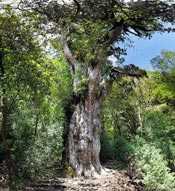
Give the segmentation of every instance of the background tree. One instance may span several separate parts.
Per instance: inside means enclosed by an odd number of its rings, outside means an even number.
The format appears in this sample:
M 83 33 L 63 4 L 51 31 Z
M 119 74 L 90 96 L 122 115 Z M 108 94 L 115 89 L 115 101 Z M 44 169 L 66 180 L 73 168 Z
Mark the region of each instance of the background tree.
M 1 130 L 0 139 L 4 146 L 0 148 L 1 162 L 5 160 L 8 171 L 9 177 L 11 180 L 13 175 L 22 175 L 26 174 L 30 175 L 39 173 L 43 163 L 39 164 L 41 160 L 44 162 L 53 154 L 56 161 L 52 160 L 52 164 L 50 162 L 47 166 L 57 163 L 59 163 L 62 149 L 62 130 L 64 114 L 61 108 L 64 101 L 65 102 L 69 95 L 69 70 L 62 60 L 57 60 L 48 56 L 42 47 L 41 38 L 39 45 L 38 41 L 39 29 L 36 29 L 35 26 L 39 27 L 38 16 L 34 14 L 27 15 L 29 14 L 14 11 L 10 6 L 4 6 L 0 14 L 0 70 L 0 116 Z M 50 145 L 44 148 L 45 143 L 42 142 L 47 138 Z M 40 158 L 35 157 L 36 153 L 39 154 Z M 60 95 L 60 99 L 54 99 Z M 53 146 L 51 150 L 50 144 Z M 60 70 L 61 74 L 58 76 Z M 62 95 L 64 93 L 64 100 Z M 44 152 L 45 156 L 42 155 Z
M 157 83 L 157 85 L 154 90 L 154 95 L 158 102 L 166 102 L 167 104 L 174 105 L 175 95 L 175 90 L 174 86 L 175 80 L 174 81 L 175 73 L 175 52 L 173 51 L 169 51 L 163 50 L 161 53 L 161 55 L 156 57 L 151 60 L 151 62 L 153 66 L 157 71 L 156 73 L 155 71 L 155 80 Z
M 102 147 L 101 154 L 101 158 L 103 162 L 109 159 L 116 159 L 128 164 L 128 173 L 133 181 L 137 180 L 140 185 L 144 184 L 148 190 L 163 190 L 174 189 L 175 182 L 174 181 L 174 162 L 175 158 L 174 141 L 174 108 L 173 99 L 174 93 L 172 90 L 167 97 L 167 90 L 169 84 L 171 88 L 171 78 L 164 78 L 165 74 L 159 69 L 159 71 L 147 72 L 149 78 L 143 78 L 138 80 L 127 77 L 117 78 L 117 83 L 113 83 L 112 88 L 102 106 L 102 122 L 104 129 L 101 139 Z M 161 64 L 165 63 L 169 65 L 166 59 L 162 57 Z M 157 62 L 161 57 L 156 57 L 154 64 L 159 64 Z M 133 123 L 135 128 L 133 128 L 135 132 L 129 130 Z M 169 60 L 173 60 L 173 54 L 169 54 Z M 168 69 L 166 74 L 168 77 L 172 70 Z M 137 127 L 137 118 L 139 112 L 139 124 Z
M 36 86 L 39 85 L 31 81 L 37 76 L 24 72 L 23 66 L 27 67 L 29 62 L 32 63 L 32 59 L 34 59 L 34 54 L 31 54 L 38 48 L 35 44 L 33 40 L 33 35 L 31 29 L 31 33 L 27 33 L 30 26 L 29 24 L 25 24 L 20 15 L 16 15 L 11 8 L 7 6 L 3 10 L 0 15 L 1 19 L 0 26 L 1 33 L 0 38 L 1 42 L 0 53 L 0 75 L 1 79 L 0 86 L 1 87 L 0 96 L 1 100 L 0 104 L 1 112 L 1 131 L 4 149 L 4 151 L 6 158 L 6 163 L 8 170 L 10 179 L 12 175 L 12 164 L 11 155 L 7 139 L 8 133 L 8 126 L 11 125 L 8 120 L 10 113 L 12 113 L 16 101 L 26 85 L 25 82 L 30 79 L 32 85 L 30 87 L 35 84 Z M 35 69 L 34 63 L 27 69 L 31 70 Z M 26 89 L 30 89 L 27 86 Z
M 31 7 L 27 10 L 33 10 L 42 15 L 49 21 L 54 23 L 57 30 L 60 35 L 63 50 L 69 64 L 72 77 L 72 98 L 70 103 L 69 112 L 67 112 L 67 149 L 66 153 L 67 159 L 78 174 L 86 176 L 92 176 L 97 173 L 101 173 L 102 169 L 99 158 L 100 146 L 100 134 L 101 130 L 99 106 L 106 96 L 106 91 L 104 83 L 106 74 L 101 75 L 101 68 L 106 62 L 108 56 L 112 54 L 119 55 L 121 52 L 116 43 L 121 41 L 125 41 L 128 34 L 133 34 L 140 37 L 150 37 L 154 31 L 171 31 L 171 28 L 166 28 L 164 24 L 168 22 L 173 23 L 175 14 L 173 1 L 166 2 L 160 1 L 133 1 L 126 3 L 123 1 L 74 1 L 65 2 L 51 1 L 48 2 L 40 0 L 41 1 L 25 1 L 20 4 L 20 8 Z M 123 73 L 127 73 L 133 76 L 137 73 L 132 68 L 120 71 Z M 118 69 L 113 71 L 118 74 Z
M 111 90 L 108 90 L 108 95 L 101 108 L 103 130 L 102 142 L 102 149 L 101 154 L 102 160 L 107 159 L 108 153 L 110 149 L 108 147 L 105 142 L 103 143 L 108 138 L 114 148 L 110 157 L 113 155 L 113 157 L 119 159 L 126 160 L 125 152 L 125 148 L 121 148 L 123 147 L 118 145 L 125 144 L 125 140 L 129 141 L 133 139 L 141 130 L 143 134 L 143 126 L 143 111 L 151 105 L 152 93 L 153 81 L 150 77 L 150 73 L 148 72 L 149 77 L 140 79 L 124 76 L 120 78 L 117 78 L 116 83 L 112 84 Z M 103 136 L 107 136 L 105 140 Z M 121 154 L 117 151 L 120 150 Z M 107 149 L 103 148 L 107 146 Z

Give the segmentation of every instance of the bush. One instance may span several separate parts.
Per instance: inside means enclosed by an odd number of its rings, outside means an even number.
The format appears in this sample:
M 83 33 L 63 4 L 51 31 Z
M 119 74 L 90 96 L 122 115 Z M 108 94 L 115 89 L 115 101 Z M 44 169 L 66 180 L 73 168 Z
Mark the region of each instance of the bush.
M 145 142 L 144 138 L 136 137 L 132 146 L 134 151 L 135 158 L 137 166 L 141 171 L 143 176 L 143 183 L 145 184 L 149 191 L 154 190 L 162 190 L 171 191 L 175 190 L 175 178 L 173 173 L 170 173 L 170 168 L 169 170 L 167 162 L 164 157 L 164 156 L 159 148 L 156 148 L 154 144 Z
M 15 176 L 20 177 L 29 178 L 32 176 L 44 176 L 53 177 L 57 173 L 56 171 L 60 164 L 62 154 L 63 142 L 62 137 L 64 122 L 65 121 L 64 114 L 59 106 L 55 105 L 55 107 L 47 102 L 45 102 L 38 108 L 34 109 L 27 104 L 20 105 L 23 110 L 16 110 L 10 117 L 10 124 L 12 124 L 9 129 L 9 144 L 12 158 L 14 166 L 14 172 Z M 1 146 L 0 148 L 0 155 L 1 153 Z
M 122 137 L 117 137 L 117 138 L 114 143 L 114 154 L 115 158 L 125 162 L 127 162 L 127 156 L 131 155 L 133 151 L 132 150 L 131 144 L 125 139 Z
M 102 162 L 104 162 L 109 159 L 113 159 L 114 157 L 114 145 L 113 141 L 110 137 L 105 131 L 101 136 L 101 147 L 100 158 Z
M 53 178 L 57 173 L 56 171 L 57 167 L 59 167 L 61 163 L 62 149 L 63 145 L 62 134 L 62 127 L 61 127 L 56 123 L 46 129 L 44 129 L 42 133 L 40 130 L 37 140 L 33 143 L 32 147 L 24 153 L 27 155 L 26 159 L 26 163 L 30 174 L 33 175 L 45 176 Z
M 101 160 L 105 162 L 106 160 L 111 159 L 115 159 L 120 160 L 125 162 L 129 162 L 126 160 L 127 156 L 128 156 L 132 154 L 132 148 L 128 141 L 125 138 L 121 137 L 118 136 L 115 140 L 111 139 L 110 135 L 105 132 L 104 132 L 101 137 L 101 152 L 100 154 Z
M 166 106 L 165 104 L 162 104 L 156 107 L 158 109 L 154 110 L 145 110 L 143 113 L 144 122 L 143 124 L 143 128 L 142 128 L 144 132 L 143 135 L 147 142 L 150 141 L 154 144 L 156 148 L 159 148 L 168 162 L 168 165 L 172 170 L 175 169 L 173 162 L 175 154 L 174 149 L 173 151 L 174 134 L 172 133 L 174 130 L 174 114 L 171 109 Z

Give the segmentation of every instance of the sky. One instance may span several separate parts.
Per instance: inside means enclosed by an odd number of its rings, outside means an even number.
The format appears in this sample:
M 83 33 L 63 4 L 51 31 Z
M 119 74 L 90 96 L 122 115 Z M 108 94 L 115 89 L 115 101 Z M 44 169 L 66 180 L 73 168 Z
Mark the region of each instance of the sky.
M 123 57 L 125 58 L 125 63 L 123 64 L 134 64 L 140 67 L 145 69 L 152 70 L 152 67 L 150 63 L 150 60 L 155 57 L 159 55 L 160 55 L 162 50 L 166 50 L 175 51 L 175 33 L 155 33 L 151 39 L 145 39 L 132 36 L 131 38 L 134 42 L 133 47 L 127 48 L 127 56 Z

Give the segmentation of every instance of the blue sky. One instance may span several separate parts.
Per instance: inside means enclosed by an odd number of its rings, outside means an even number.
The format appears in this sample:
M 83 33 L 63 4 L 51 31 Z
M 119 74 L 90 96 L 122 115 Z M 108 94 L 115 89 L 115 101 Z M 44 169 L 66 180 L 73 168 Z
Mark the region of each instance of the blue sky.
M 175 51 L 175 33 L 155 33 L 151 39 L 144 39 L 132 36 L 133 37 L 131 37 L 134 42 L 134 46 L 127 49 L 127 55 L 125 58 L 125 64 L 134 64 L 140 67 L 145 69 L 152 70 L 152 67 L 150 63 L 150 60 L 155 57 L 159 55 L 163 49 L 168 50 Z

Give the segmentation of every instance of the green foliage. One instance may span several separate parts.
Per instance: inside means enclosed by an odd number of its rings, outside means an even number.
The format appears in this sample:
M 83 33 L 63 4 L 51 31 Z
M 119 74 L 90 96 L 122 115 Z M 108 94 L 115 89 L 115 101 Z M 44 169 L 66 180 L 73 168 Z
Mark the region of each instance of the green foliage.
M 14 171 L 14 175 L 26 177 L 43 174 L 52 177 L 55 175 L 56 167 L 60 164 L 62 148 L 62 137 L 63 127 L 65 122 L 64 113 L 62 108 L 69 98 L 71 87 L 71 79 L 68 64 L 57 57 L 54 59 L 46 55 L 40 44 L 38 44 L 36 35 L 40 32 L 31 24 L 35 24 L 37 22 L 31 20 L 35 18 L 24 17 L 20 12 L 18 13 L 13 12 L 11 8 L 3 10 L 0 14 L 0 29 L 1 33 L 0 38 L 0 53 L 2 60 L 0 60 L 1 69 L 0 70 L 0 98 L 3 97 L 6 101 L 6 107 L 8 107 L 8 121 L 6 125 L 8 140 L 8 145 L 10 149 Z M 0 154 L 3 154 L 3 148 L 0 149 Z M 3 120 L 0 116 L 0 122 Z M 31 14 L 32 17 L 36 15 Z
M 69 98 L 70 88 L 70 81 L 68 69 L 66 63 L 59 62 L 53 59 L 48 63 L 51 64 L 44 73 L 47 77 L 50 82 L 50 87 L 44 92 L 45 94 L 38 93 L 34 94 L 29 94 L 33 92 L 29 92 L 26 94 L 20 94 L 20 100 L 16 102 L 15 108 L 9 119 L 12 127 L 11 136 L 10 140 L 13 159 L 15 166 L 19 166 L 18 172 L 20 170 L 24 177 L 37 175 L 42 176 L 54 177 L 56 174 L 56 168 L 60 165 L 61 161 L 61 156 L 62 152 L 63 142 L 62 138 L 63 128 L 65 124 L 65 116 L 62 108 L 66 102 Z M 26 100 L 22 97 L 26 95 L 30 98 Z M 47 85 L 47 81 L 42 85 Z
M 72 87 L 71 88 L 72 78 L 69 70 L 69 66 L 64 60 L 60 60 L 60 59 L 58 56 L 57 58 L 48 60 L 49 64 L 49 69 L 48 67 L 47 72 L 48 77 L 47 79 L 50 83 L 50 92 L 49 96 L 47 96 L 49 103 L 49 100 L 54 103 L 54 102 L 58 104 L 61 107 L 63 107 L 68 101 L 70 97 L 71 93 Z
M 119 78 L 117 79 L 117 83 L 114 83 L 110 91 L 107 98 L 104 102 L 102 106 L 102 122 L 103 122 L 106 129 L 110 129 L 113 128 L 116 135 L 122 135 L 126 136 L 127 134 L 128 138 L 133 135 L 135 135 L 137 128 L 141 125 L 140 112 L 142 105 L 144 106 L 145 102 L 143 98 L 143 93 L 141 85 L 143 86 L 143 83 L 144 79 L 139 80 L 130 78 L 131 77 L 122 77 L 124 78 Z
M 175 153 L 172 148 L 173 148 L 175 138 L 174 137 L 174 132 L 173 134 L 174 128 L 174 115 L 172 110 L 165 105 L 158 105 L 160 106 L 155 108 L 159 110 L 148 110 L 144 111 L 143 116 L 143 120 L 142 135 L 149 141 L 151 141 L 155 143 L 157 147 L 158 148 L 162 150 L 162 152 L 168 163 L 168 165 L 172 170 L 174 169 L 173 158 L 175 157 Z
M 123 137 L 117 137 L 115 141 L 114 142 L 114 149 L 115 147 L 114 154 L 115 158 L 125 162 L 128 162 L 127 159 L 128 156 L 132 155 L 132 148 L 129 142 Z
M 44 126 L 42 129 L 38 130 L 38 135 L 36 140 L 29 149 L 25 151 L 25 155 L 27 155 L 25 165 L 29 166 L 28 167 L 28 172 L 31 176 L 35 176 L 38 175 L 44 177 L 55 177 L 57 172 L 57 168 L 60 166 L 61 162 L 62 146 L 63 148 L 62 141 L 62 137 L 63 127 L 58 123 L 54 124 L 50 124 L 53 125 L 44 129 Z
M 138 167 L 141 171 L 143 176 L 143 183 L 147 186 L 148 190 L 173 190 L 175 187 L 175 178 L 173 173 L 170 173 L 170 169 L 166 166 L 168 165 L 162 153 L 161 149 L 157 148 L 154 143 L 150 143 L 145 141 L 144 139 L 137 136 L 133 142 L 133 146 L 136 163 Z
M 157 83 L 157 85 L 154 90 L 153 93 L 155 97 L 160 103 L 165 102 L 169 104 L 174 105 L 175 99 L 175 90 L 174 86 L 175 80 L 175 52 L 171 51 L 167 51 L 163 50 L 161 53 L 161 55 L 156 57 L 151 60 L 151 62 L 155 69 L 159 71 L 154 73 L 154 78 Z
M 70 42 L 70 47 L 72 50 L 74 54 L 78 59 L 79 61 L 84 62 L 90 61 L 95 59 L 96 54 L 99 50 L 96 46 L 98 42 L 98 39 L 104 37 L 105 31 L 106 33 L 104 26 L 105 24 L 101 22 L 97 21 L 95 24 L 94 22 L 90 20 L 85 20 L 82 26 L 82 24 L 75 23 L 77 24 L 71 24 L 73 25 L 69 27 L 71 27 L 73 32 L 69 34 Z M 103 56 L 102 53 L 101 56 Z M 81 50 L 80 48 L 81 46 Z
M 163 137 L 166 135 L 167 138 L 170 138 L 171 136 L 170 132 L 173 131 L 174 127 L 174 115 L 173 117 L 174 111 L 165 104 L 163 104 L 161 105 L 155 106 L 154 108 L 146 110 L 142 112 L 143 120 L 143 131 L 145 131 L 146 132 L 142 132 L 152 139 L 156 137 L 162 138 Z M 172 137 L 173 139 L 173 134 Z
M 173 105 L 175 99 L 174 94 L 175 96 L 174 81 L 174 74 L 172 73 L 167 73 L 161 72 L 163 73 L 157 72 L 155 72 L 153 76 L 154 79 L 156 83 L 155 89 L 154 87 L 153 92 L 154 99 L 161 103 L 167 102 L 165 103 L 169 104 Z
M 113 139 L 111 139 L 110 135 L 106 132 L 104 132 L 101 136 L 101 148 L 100 157 L 103 162 L 105 162 L 110 159 L 113 159 L 115 154 L 115 151 Z
M 74 77 L 79 79 L 79 83 L 77 85 L 76 92 L 77 90 L 76 94 L 80 96 L 81 98 L 81 96 L 85 96 L 88 90 L 88 85 L 89 79 L 86 77 L 80 72 Z
M 170 72 L 174 70 L 175 70 L 175 52 L 173 51 L 162 50 L 161 55 L 159 56 L 154 57 L 156 58 L 151 59 L 151 62 L 154 68 L 157 69 L 158 69 L 159 72 Z
M 53 177 L 55 174 L 52 166 L 57 166 L 60 164 L 62 148 L 62 136 L 64 121 L 64 114 L 59 107 L 49 103 L 46 101 L 36 108 L 30 105 L 29 106 L 30 102 L 21 102 L 16 109 L 19 108 L 11 116 L 10 121 L 12 125 L 10 132 L 10 146 L 12 154 L 13 160 L 16 170 L 16 175 L 21 175 L 25 177 L 36 175 L 42 175 L 42 174 Z
M 100 154 L 101 160 L 105 162 L 106 161 L 110 159 L 119 160 L 119 161 L 128 162 L 126 158 L 132 154 L 132 148 L 129 142 L 123 137 L 118 136 L 114 138 L 113 135 L 114 132 L 113 131 L 107 132 L 109 131 L 105 131 L 101 136 L 101 152 Z
M 155 92 L 164 82 L 170 85 L 171 78 L 169 77 L 163 80 L 162 76 L 166 76 L 170 74 L 162 74 L 159 72 L 149 72 L 149 77 L 146 79 L 140 79 L 139 81 L 125 78 L 123 79 L 118 78 L 117 83 L 113 87 L 102 108 L 103 119 L 103 123 L 105 127 L 105 133 L 111 135 L 107 137 L 113 143 L 109 145 L 109 150 L 108 150 L 106 145 L 105 151 L 110 151 L 106 154 L 113 152 L 111 156 L 118 159 L 123 160 L 127 159 L 127 156 L 134 156 L 137 167 L 142 174 L 141 180 L 146 186 L 146 190 L 172 190 L 175 188 L 174 173 L 174 161 L 175 157 L 174 146 L 174 108 L 172 102 L 167 104 L 165 99 L 158 99 L 158 93 L 155 98 Z M 140 119 L 139 123 L 134 134 L 128 128 L 127 124 L 137 124 L 137 112 L 140 112 Z M 173 96 L 169 99 L 173 100 L 174 93 L 172 90 L 169 95 Z M 164 93 L 166 94 L 167 87 L 164 86 Z M 160 96 L 163 97 L 163 90 Z M 109 143 L 106 139 L 105 143 Z

